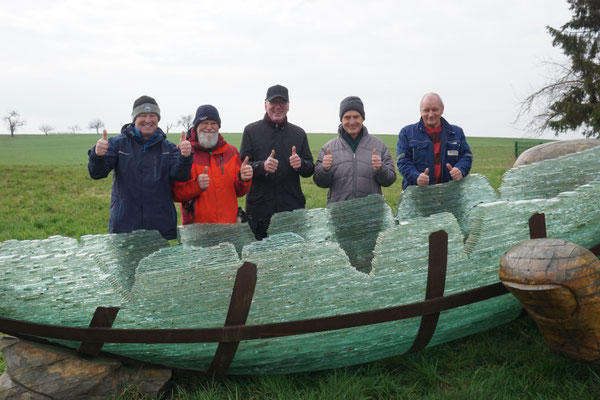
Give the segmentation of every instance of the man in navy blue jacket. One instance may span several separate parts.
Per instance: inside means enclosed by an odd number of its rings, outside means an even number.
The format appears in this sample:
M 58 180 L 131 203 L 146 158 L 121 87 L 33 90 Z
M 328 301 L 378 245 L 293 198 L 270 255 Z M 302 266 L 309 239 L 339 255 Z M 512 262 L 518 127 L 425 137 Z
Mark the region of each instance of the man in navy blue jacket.
M 186 140 L 184 132 L 179 147 L 167 140 L 166 136 L 158 126 L 160 118 L 160 110 L 155 100 L 148 96 L 142 96 L 134 102 L 132 114 L 133 123 L 124 124 L 120 135 L 107 140 L 105 130 L 102 138 L 88 152 L 89 157 L 88 168 L 91 178 L 96 179 L 106 178 L 112 169 L 113 173 L 109 226 L 109 233 L 123 233 L 141 229 L 158 230 L 165 239 L 173 239 L 177 238 L 177 214 L 173 203 L 171 191 L 171 181 L 189 181 L 193 157 L 190 142 Z
M 473 156 L 465 137 L 462 128 L 448 123 L 442 116 L 444 109 L 444 105 L 439 95 L 435 93 L 429 93 L 423 96 L 420 106 L 421 119 L 418 123 L 406 126 L 400 131 L 397 146 L 397 166 L 403 177 L 403 189 L 410 185 L 417 185 L 422 186 L 447 182 L 451 180 L 459 181 L 468 174 L 471 168 Z

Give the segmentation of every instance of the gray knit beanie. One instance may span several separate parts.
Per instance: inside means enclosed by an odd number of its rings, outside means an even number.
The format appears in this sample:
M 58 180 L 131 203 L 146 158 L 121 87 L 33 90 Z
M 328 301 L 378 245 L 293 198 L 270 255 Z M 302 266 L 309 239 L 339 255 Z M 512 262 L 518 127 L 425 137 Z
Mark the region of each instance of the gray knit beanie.
M 136 117 L 141 114 L 146 113 L 153 113 L 158 115 L 160 121 L 160 109 L 157 103 L 154 98 L 145 95 L 138 98 L 133 104 L 132 117 L 133 122 L 135 122 Z
M 344 114 L 348 111 L 353 110 L 358 112 L 362 117 L 364 121 L 365 115 L 364 107 L 363 103 L 359 97 L 355 96 L 348 96 L 341 101 L 340 106 L 340 112 L 339 114 L 340 118 L 340 122 L 342 119 Z

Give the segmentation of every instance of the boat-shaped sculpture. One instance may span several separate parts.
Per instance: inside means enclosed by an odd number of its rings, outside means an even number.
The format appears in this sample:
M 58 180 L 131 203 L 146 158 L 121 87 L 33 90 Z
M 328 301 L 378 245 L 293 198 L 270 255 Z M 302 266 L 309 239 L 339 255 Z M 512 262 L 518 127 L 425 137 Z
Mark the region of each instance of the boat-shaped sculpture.
M 23 336 L 37 336 L 90 353 L 102 351 L 136 360 L 174 368 L 235 374 L 274 374 L 326 369 L 368 362 L 443 343 L 513 321 L 522 311 L 521 304 L 499 283 L 498 266 L 502 256 L 510 247 L 530 238 L 529 218 L 536 213 L 546 214 L 546 236 L 573 242 L 590 249 L 600 242 L 600 146 L 542 162 L 517 167 L 505 172 L 498 196 L 485 177 L 474 173 L 461 181 L 426 187 L 409 187 L 400 197 L 395 215 L 380 195 L 332 204 L 325 208 L 275 214 L 266 240 L 255 242 L 247 224 L 180 226 L 180 245 L 171 247 L 157 232 L 139 231 L 128 234 L 89 235 L 76 239 L 58 236 L 42 240 L 0 242 L 0 331 Z

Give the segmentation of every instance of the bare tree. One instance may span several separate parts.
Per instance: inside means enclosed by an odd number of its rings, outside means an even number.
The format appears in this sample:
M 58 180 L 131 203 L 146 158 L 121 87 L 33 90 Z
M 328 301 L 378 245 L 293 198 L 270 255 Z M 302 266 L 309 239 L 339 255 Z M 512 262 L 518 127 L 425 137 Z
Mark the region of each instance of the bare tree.
M 12 138 L 14 134 L 18 127 L 24 126 L 26 123 L 26 121 L 20 119 L 20 115 L 15 111 L 14 110 L 10 112 L 6 115 L 6 116 L 2 118 L 6 123 L 9 128 Z
M 78 124 L 74 124 L 76 125 L 72 125 L 67 128 L 74 134 L 81 129 Z
M 54 126 L 47 124 L 42 124 L 39 128 L 40 131 L 44 132 L 45 135 L 49 135 L 47 134 L 55 129 L 55 127 Z
M 99 129 L 104 127 L 105 126 L 103 122 L 103 121 L 98 118 L 96 118 L 89 123 L 88 127 L 91 129 L 95 129 L 98 135 L 100 133 L 99 130 Z
M 182 115 L 179 120 L 177 125 L 179 126 L 183 126 L 185 130 L 189 130 L 192 126 L 194 117 L 191 115 Z
M 170 122 L 172 123 L 167 123 L 166 126 L 166 133 L 168 134 L 171 128 L 172 129 L 174 125 L 174 123 Z

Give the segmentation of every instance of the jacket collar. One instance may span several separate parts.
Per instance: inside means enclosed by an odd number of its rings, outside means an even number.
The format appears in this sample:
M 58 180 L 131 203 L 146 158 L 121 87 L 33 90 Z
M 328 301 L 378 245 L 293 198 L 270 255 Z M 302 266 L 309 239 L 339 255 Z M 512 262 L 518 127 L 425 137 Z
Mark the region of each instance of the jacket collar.
M 282 129 L 288 124 L 287 115 L 283 122 L 277 123 L 271 120 L 266 112 L 262 120 L 264 121 L 272 127 L 275 128 L 280 129 Z

